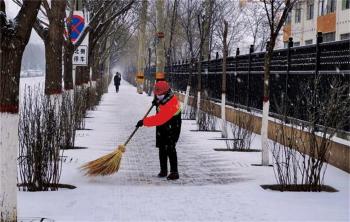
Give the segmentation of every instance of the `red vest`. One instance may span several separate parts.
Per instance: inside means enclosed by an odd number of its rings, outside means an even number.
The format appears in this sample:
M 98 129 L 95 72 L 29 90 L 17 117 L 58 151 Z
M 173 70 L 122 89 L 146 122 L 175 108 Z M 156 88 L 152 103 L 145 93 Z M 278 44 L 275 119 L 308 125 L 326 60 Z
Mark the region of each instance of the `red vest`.
M 177 114 L 178 114 L 181 109 L 178 100 L 174 94 L 173 98 L 172 98 L 166 103 L 164 105 L 160 104 L 158 108 L 159 108 L 157 113 L 156 114 L 152 116 L 146 117 L 143 121 L 144 126 L 150 127 L 155 126 L 159 126 L 164 124 Z

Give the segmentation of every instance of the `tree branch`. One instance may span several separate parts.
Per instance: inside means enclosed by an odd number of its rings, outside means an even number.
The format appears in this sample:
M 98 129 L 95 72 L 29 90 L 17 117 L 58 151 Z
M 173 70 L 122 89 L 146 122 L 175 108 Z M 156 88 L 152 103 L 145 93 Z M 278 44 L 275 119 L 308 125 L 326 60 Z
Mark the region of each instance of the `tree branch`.
M 276 33 L 278 33 L 282 27 L 286 18 L 287 17 L 290 10 L 292 9 L 293 5 L 297 0 L 294 0 L 292 3 L 291 0 L 286 0 L 285 7 L 283 13 L 279 22 L 276 28 Z
M 41 0 L 31 1 L 33 0 L 24 0 L 21 8 L 18 14 L 15 18 L 16 23 L 17 22 L 18 26 L 16 34 L 17 37 L 25 41 L 28 41 L 31 33 L 32 25 L 34 23 L 37 16 L 37 12 L 40 8 Z
M 4 0 L 0 0 L 0 27 L 1 29 L 4 25 L 5 27 L 6 21 L 6 6 Z
M 34 26 L 33 24 L 34 29 L 41 39 L 44 40 L 47 38 L 48 31 L 47 28 L 46 28 L 40 23 L 43 22 L 39 19 L 37 19 L 34 24 Z
M 0 0 L 0 10 L 1 12 L 6 13 L 6 6 L 4 0 Z
M 103 23 L 101 24 L 99 24 L 97 28 L 89 25 L 86 29 L 85 31 L 85 28 L 82 34 L 78 40 L 74 45 L 75 49 L 79 46 L 87 34 L 89 32 L 94 29 L 96 29 L 96 32 L 103 28 L 103 26 L 107 26 L 108 27 L 113 20 L 118 16 L 125 13 L 126 12 L 130 9 L 133 4 L 134 4 L 135 0 L 131 0 L 127 5 L 113 15 Z M 106 30 L 105 28 L 104 30 Z
M 42 3 L 43 7 L 44 7 L 47 14 L 47 16 L 49 19 L 50 21 L 52 16 L 51 14 L 51 10 L 49 5 L 47 1 L 48 0 L 43 0 Z

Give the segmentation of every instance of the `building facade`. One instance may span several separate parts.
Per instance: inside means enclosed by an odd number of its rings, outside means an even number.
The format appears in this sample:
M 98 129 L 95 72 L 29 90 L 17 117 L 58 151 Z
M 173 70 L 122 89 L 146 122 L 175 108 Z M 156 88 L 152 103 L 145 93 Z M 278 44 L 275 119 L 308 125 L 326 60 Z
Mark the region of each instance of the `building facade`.
M 350 0 L 302 0 L 296 4 L 290 13 L 283 29 L 283 40 L 285 47 L 287 46 L 289 37 L 293 37 L 294 46 L 302 46 L 316 43 L 316 36 L 317 32 L 323 32 L 323 42 L 336 41 L 341 40 L 350 39 Z

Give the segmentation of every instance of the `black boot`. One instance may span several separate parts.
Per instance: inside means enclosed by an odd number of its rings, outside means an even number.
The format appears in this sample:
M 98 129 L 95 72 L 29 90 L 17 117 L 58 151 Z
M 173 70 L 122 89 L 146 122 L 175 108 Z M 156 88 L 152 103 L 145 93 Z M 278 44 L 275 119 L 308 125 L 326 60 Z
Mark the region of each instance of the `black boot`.
M 169 180 L 174 180 L 179 179 L 178 169 L 177 162 L 177 155 L 175 147 L 175 145 L 171 146 L 170 146 L 167 151 L 168 151 L 167 153 L 169 158 L 170 166 L 170 172 L 171 172 L 167 178 Z
M 160 171 L 160 174 L 159 172 L 158 177 L 163 178 L 161 177 L 166 177 L 167 176 L 167 172 Z
M 160 174 L 159 172 L 158 177 L 166 177 L 168 172 L 167 169 L 167 155 L 166 148 L 164 147 L 160 147 L 159 149 L 159 153 L 160 169 Z
M 178 172 L 171 172 L 167 178 L 167 180 L 175 180 L 179 179 L 179 175 Z

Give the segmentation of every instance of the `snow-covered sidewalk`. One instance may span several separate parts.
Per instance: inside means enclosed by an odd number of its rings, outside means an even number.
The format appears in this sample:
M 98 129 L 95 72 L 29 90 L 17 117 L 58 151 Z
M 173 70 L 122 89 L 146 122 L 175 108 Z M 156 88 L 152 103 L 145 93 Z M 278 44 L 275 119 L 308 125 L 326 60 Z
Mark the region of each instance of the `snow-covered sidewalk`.
M 42 217 L 60 221 L 225 221 L 350 221 L 349 190 L 350 175 L 329 165 L 325 178 L 325 184 L 335 187 L 340 192 L 332 193 L 279 192 L 263 190 L 259 185 L 276 183 L 272 167 L 255 167 L 250 164 L 260 162 L 260 153 L 218 152 L 213 148 L 225 148 L 225 141 L 213 140 L 220 137 L 220 132 L 195 132 L 196 126 L 194 121 L 184 120 L 177 148 L 179 165 L 180 179 L 176 181 L 169 181 L 155 177 L 159 171 L 158 151 L 155 147 L 155 129 L 142 127 L 129 144 L 123 157 L 120 171 L 113 176 L 92 178 L 85 177 L 78 168 L 84 163 L 108 153 L 124 142 L 134 128 L 136 123 L 149 108 L 152 98 L 145 95 L 136 94 L 136 88 L 123 81 L 119 93 L 115 93 L 114 85 L 110 85 L 109 92 L 105 94 L 96 110 L 89 112 L 86 121 L 86 130 L 77 132 L 77 146 L 87 147 L 87 149 L 71 150 L 65 151 L 66 161 L 63 165 L 62 183 L 78 186 L 73 190 L 62 189 L 56 192 L 19 192 L 19 218 Z M 258 135 L 253 142 L 254 149 L 260 149 Z

